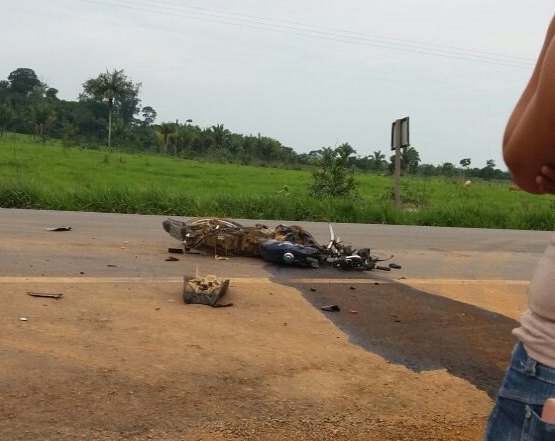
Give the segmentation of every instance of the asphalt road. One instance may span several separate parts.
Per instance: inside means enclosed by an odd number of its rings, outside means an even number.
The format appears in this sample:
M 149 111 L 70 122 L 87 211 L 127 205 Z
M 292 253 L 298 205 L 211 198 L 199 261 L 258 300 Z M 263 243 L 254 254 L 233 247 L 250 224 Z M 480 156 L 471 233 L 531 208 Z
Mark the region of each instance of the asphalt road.
M 552 233 L 546 232 L 351 224 L 335 224 L 334 229 L 343 241 L 358 247 L 370 247 L 373 253 L 386 257 L 391 254 L 402 269 L 389 272 L 345 272 L 330 268 L 316 269 L 281 267 L 257 259 L 233 257 L 228 260 L 216 260 L 210 255 L 176 255 L 179 261 L 167 261 L 169 247 L 179 247 L 179 243 L 162 229 L 163 216 L 0 209 L 0 281 L 8 283 L 54 281 L 58 278 L 68 283 L 97 283 L 101 280 L 125 281 L 131 278 L 158 283 L 177 282 L 184 275 L 211 273 L 236 280 L 262 278 L 297 288 L 317 309 L 326 304 L 338 304 L 343 309 L 338 313 L 323 313 L 350 337 L 351 341 L 396 363 L 417 371 L 441 368 L 472 383 L 492 396 L 503 374 L 504 367 L 514 341 L 510 330 L 518 325 L 514 312 L 525 303 L 525 284 Z M 301 222 L 322 244 L 329 240 L 328 224 Z M 477 280 L 463 297 L 457 297 L 456 285 Z M 443 286 L 440 293 L 415 288 L 430 281 Z M 271 227 L 281 222 L 238 220 L 244 224 L 263 223 Z M 56 232 L 45 229 L 66 225 L 72 230 Z M 474 291 L 477 284 L 494 286 L 488 291 Z M 407 278 L 410 284 L 395 282 Z
M 87 276 L 148 277 L 170 277 L 195 270 L 198 264 L 202 273 L 211 272 L 234 277 L 311 277 L 322 275 L 333 277 L 338 271 L 280 268 L 249 258 L 234 258 L 224 261 L 216 261 L 206 256 L 180 256 L 180 262 L 165 262 L 168 247 L 180 245 L 163 230 L 162 225 L 165 216 L 158 216 L 6 209 L 0 209 L 0 236 L 2 240 L 0 259 L 0 276 Z M 506 280 L 528 280 L 535 264 L 552 232 L 400 226 L 369 224 L 334 224 L 335 233 L 345 242 L 358 247 L 370 247 L 373 254 L 386 257 L 394 253 L 396 262 L 403 268 L 390 273 L 376 272 L 372 274 L 389 278 L 478 280 L 483 279 Z M 328 224 L 324 223 L 298 222 L 324 244 L 329 240 Z M 272 227 L 281 221 L 238 220 L 246 225 L 262 223 Z M 73 230 L 65 232 L 45 231 L 45 227 L 70 226 Z M 346 273 L 341 272 L 341 277 L 346 277 Z

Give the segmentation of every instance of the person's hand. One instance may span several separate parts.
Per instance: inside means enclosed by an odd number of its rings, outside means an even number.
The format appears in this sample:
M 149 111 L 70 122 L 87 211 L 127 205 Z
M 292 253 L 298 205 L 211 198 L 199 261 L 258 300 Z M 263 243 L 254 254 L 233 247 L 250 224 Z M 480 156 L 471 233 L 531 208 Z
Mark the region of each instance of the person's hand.
M 544 404 L 542 413 L 541 418 L 543 421 L 548 423 L 553 424 L 555 423 L 555 398 L 550 398 L 546 400 Z
M 545 193 L 555 194 L 555 167 L 549 166 L 542 166 L 540 170 L 540 174 L 536 177 L 536 183 L 540 192 Z

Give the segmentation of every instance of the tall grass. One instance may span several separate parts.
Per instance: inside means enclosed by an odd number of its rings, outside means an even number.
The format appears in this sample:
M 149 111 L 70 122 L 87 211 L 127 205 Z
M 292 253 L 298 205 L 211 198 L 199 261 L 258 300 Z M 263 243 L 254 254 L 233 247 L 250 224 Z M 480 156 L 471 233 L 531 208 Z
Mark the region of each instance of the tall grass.
M 356 177 L 359 188 L 358 197 L 347 199 L 317 199 L 309 196 L 307 190 L 311 177 L 310 172 L 261 167 L 216 164 L 164 157 L 62 147 L 53 143 L 40 145 L 22 136 L 10 136 L 0 142 L 0 207 L 195 216 L 214 216 L 240 218 L 297 220 L 470 227 L 551 230 L 555 227 L 555 205 L 551 197 L 539 197 L 520 192 L 509 191 L 507 182 L 475 182 L 465 188 L 460 179 L 403 178 L 402 196 L 403 209 L 395 209 L 392 203 L 392 177 L 361 175 Z

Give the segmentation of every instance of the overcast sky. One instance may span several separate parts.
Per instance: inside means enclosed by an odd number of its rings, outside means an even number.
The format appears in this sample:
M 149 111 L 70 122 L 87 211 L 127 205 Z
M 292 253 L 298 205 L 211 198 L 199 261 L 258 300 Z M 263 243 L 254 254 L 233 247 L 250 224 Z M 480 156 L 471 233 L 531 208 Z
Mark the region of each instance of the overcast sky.
M 411 119 L 411 142 L 425 163 L 459 162 L 462 158 L 471 157 L 473 166 L 483 167 L 489 158 L 503 168 L 499 145 L 506 120 L 528 79 L 555 8 L 552 0 L 418 0 L 167 0 L 0 0 L 2 14 L 0 80 L 19 67 L 31 67 L 43 81 L 60 90 L 59 98 L 75 100 L 82 89 L 82 83 L 108 69 L 123 69 L 133 81 L 142 83 L 141 104 L 153 106 L 158 113 L 157 122 L 191 119 L 201 127 L 221 124 L 235 132 L 270 136 L 301 153 L 348 141 L 361 156 L 389 150 L 391 121 L 408 115 Z

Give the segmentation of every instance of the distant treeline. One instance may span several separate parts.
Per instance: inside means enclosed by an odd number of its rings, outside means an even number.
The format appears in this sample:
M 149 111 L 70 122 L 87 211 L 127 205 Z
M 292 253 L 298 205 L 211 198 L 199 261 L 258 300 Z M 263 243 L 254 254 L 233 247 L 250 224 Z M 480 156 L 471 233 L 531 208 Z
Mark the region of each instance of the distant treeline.
M 190 159 L 204 159 L 213 161 L 261 165 L 268 164 L 290 168 L 308 167 L 321 163 L 325 147 L 306 153 L 298 153 L 271 137 L 233 133 L 220 124 L 204 128 L 198 126 L 191 120 L 156 123 L 157 111 L 149 105 L 143 105 L 139 97 L 142 83 L 135 83 L 121 70 L 108 71 L 85 81 L 82 90 L 76 101 L 58 99 L 59 90 L 40 81 L 33 68 L 18 68 L 9 74 L 7 80 L 0 80 L 0 139 L 6 131 L 35 135 L 38 142 L 44 142 L 48 138 L 60 139 L 65 145 L 87 148 L 99 148 L 105 146 L 114 149 L 139 152 L 147 151 Z M 403 149 L 401 160 L 403 173 L 431 176 L 494 179 L 509 179 L 508 173 L 497 169 L 493 160 L 489 160 L 482 168 L 470 168 L 471 158 L 461 159 L 459 166 L 448 162 L 440 165 L 423 164 L 417 150 L 411 147 Z M 360 156 L 347 142 L 344 147 L 353 151 L 347 162 L 353 170 L 365 173 L 390 174 L 393 169 L 393 157 L 388 157 L 380 150 L 374 151 L 372 155 Z

